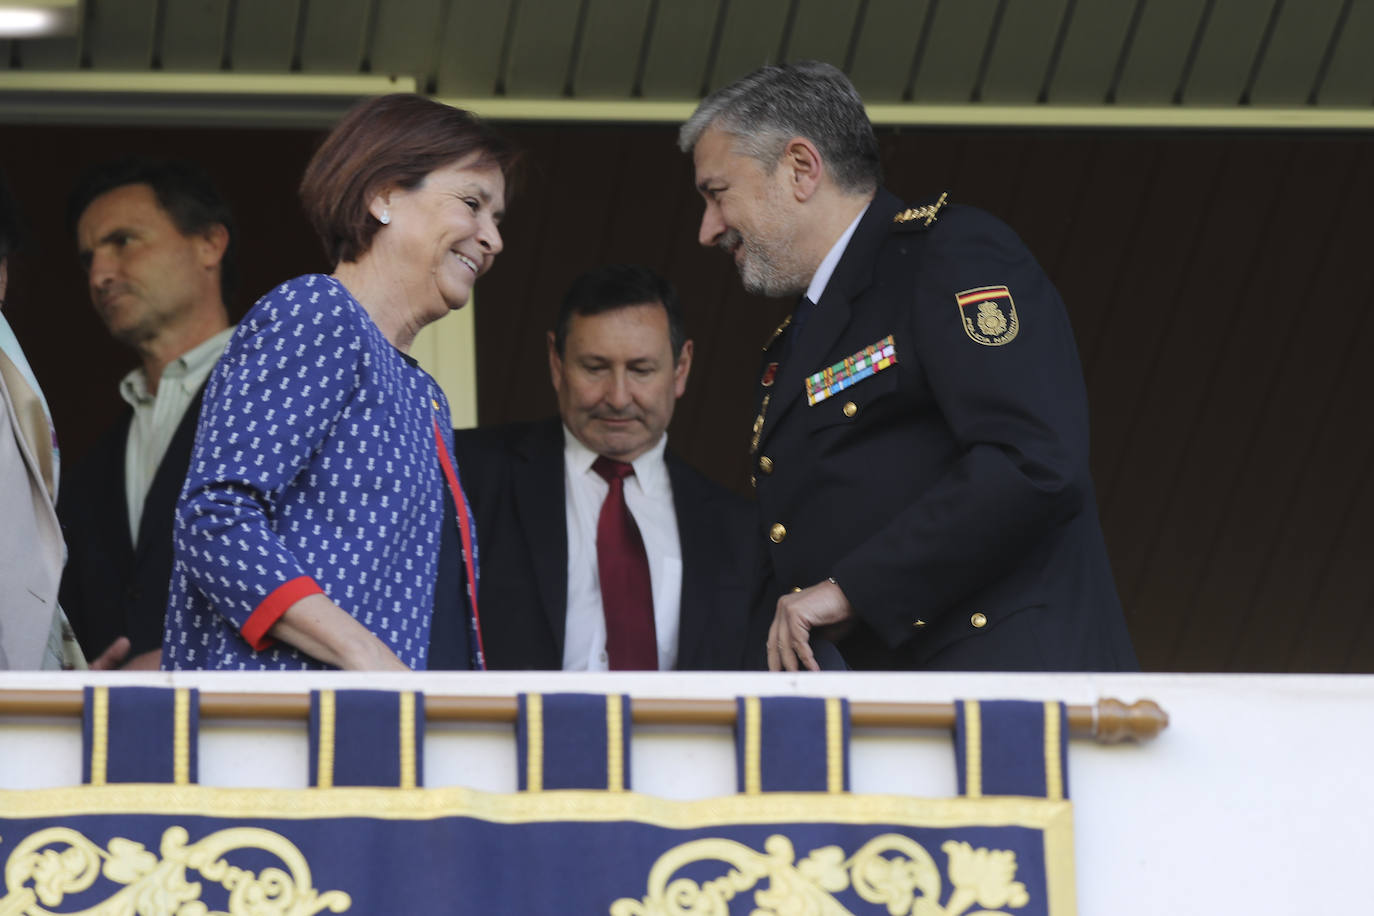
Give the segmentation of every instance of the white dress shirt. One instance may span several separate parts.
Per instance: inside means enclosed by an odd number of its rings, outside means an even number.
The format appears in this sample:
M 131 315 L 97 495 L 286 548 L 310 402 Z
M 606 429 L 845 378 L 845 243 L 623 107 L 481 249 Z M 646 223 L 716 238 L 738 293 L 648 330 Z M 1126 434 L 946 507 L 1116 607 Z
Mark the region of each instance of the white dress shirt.
M 149 392 L 146 375 L 141 367 L 130 372 L 120 382 L 120 395 L 135 410 L 127 440 L 124 466 L 128 516 L 132 541 L 136 547 L 144 503 L 160 463 L 187 409 L 206 380 L 232 335 L 234 328 L 230 327 L 203 342 L 170 363 L 163 371 L 156 395 Z
M 596 539 L 601 508 L 610 486 L 591 467 L 598 456 L 579 441 L 565 426 L 565 511 L 568 547 L 567 592 L 563 670 L 608 671 L 605 620 L 600 591 Z M 672 670 L 678 651 L 679 609 L 683 571 L 680 543 L 670 479 L 664 459 L 666 434 L 653 448 L 632 462 L 635 474 L 624 480 L 624 500 L 640 531 L 649 563 L 659 670 Z
M 814 304 L 819 304 L 822 295 L 857 226 L 871 204 L 863 208 L 833 245 L 818 267 L 807 289 L 806 297 Z

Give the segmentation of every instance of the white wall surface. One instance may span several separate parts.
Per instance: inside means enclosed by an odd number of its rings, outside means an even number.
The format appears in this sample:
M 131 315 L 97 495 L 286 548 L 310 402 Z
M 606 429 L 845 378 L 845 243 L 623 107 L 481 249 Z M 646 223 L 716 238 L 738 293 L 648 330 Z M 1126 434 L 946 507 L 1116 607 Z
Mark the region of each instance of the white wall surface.
M 417 689 L 433 694 L 510 695 L 523 690 L 628 693 L 635 697 L 730 698 L 740 694 L 838 696 L 871 701 L 940 702 L 960 698 L 1058 699 L 1088 705 L 1103 697 L 1156 700 L 1170 715 L 1170 726 L 1150 744 L 1104 747 L 1082 739 L 1070 743 L 1069 789 L 1074 802 L 1080 915 L 1155 916 L 1162 914 L 1269 914 L 1372 911 L 1364 869 L 1374 856 L 1374 677 L 1330 676 L 732 674 L 582 675 L 551 673 L 306 675 L 13 673 L 0 675 L 0 690 L 76 688 L 85 683 L 197 686 L 204 691 L 303 692 L 315 687 Z M 727 727 L 636 727 L 631 778 L 637 791 L 679 800 L 734 792 L 734 741 Z M 205 720 L 201 727 L 200 781 L 206 785 L 300 787 L 306 784 L 306 723 Z M 909 730 L 854 729 L 851 778 L 855 792 L 950 796 L 955 788 L 952 742 L 946 733 Z M 515 790 L 513 729 L 507 725 L 432 723 L 425 748 L 425 783 L 506 792 Z M 71 785 L 80 782 L 80 719 L 45 720 L 0 716 L 0 789 Z
M 454 426 L 460 428 L 477 426 L 475 334 L 474 313 L 477 296 L 473 296 L 464 308 L 428 325 L 419 332 L 411 348 L 411 355 L 439 384 L 449 402 Z

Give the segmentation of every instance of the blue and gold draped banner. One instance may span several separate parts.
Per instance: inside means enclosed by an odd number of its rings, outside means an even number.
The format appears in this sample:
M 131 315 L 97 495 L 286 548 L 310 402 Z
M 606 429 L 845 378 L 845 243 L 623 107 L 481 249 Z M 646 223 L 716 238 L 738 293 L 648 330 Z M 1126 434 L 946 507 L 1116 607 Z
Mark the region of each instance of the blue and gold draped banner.
M 260 790 L 113 785 L 0 793 L 0 862 L 5 863 L 0 913 L 7 914 L 359 914 L 522 913 L 628 916 L 788 914 L 950 916 L 1074 916 L 1071 805 L 1046 799 L 999 798 L 923 800 L 897 796 L 773 793 L 686 802 L 665 801 L 628 792 L 556 791 L 493 795 L 460 788 Z
M 199 692 L 192 688 L 86 686 L 83 692 L 83 728 L 82 781 L 91 785 L 114 783 L 167 783 L 186 785 L 198 781 Z
M 848 710 L 842 701 L 741 700 L 741 794 L 698 801 L 667 801 L 628 791 L 629 704 L 623 695 L 522 695 L 517 737 L 520 792 L 496 795 L 460 787 L 419 788 L 422 698 L 414 694 L 321 690 L 311 702 L 312 789 L 226 789 L 186 784 L 114 784 L 106 761 L 104 784 L 0 793 L 0 916 L 312 916 L 317 913 L 384 914 L 499 913 L 629 916 L 1075 916 L 1072 810 L 1065 794 L 1062 755 L 1062 710 L 1041 704 L 1039 727 L 1002 729 L 1000 704 L 964 704 L 959 732 L 962 797 L 934 800 L 847 792 Z M 999 759 L 1039 757 L 1038 785 L 1018 796 L 991 794 L 1003 785 Z M 108 749 L 112 692 L 88 698 L 106 724 Z M 361 765 L 364 743 L 373 745 L 373 764 Z M 790 769 L 779 762 L 789 757 L 810 761 Z M 1010 742 L 1033 731 L 1019 751 Z M 596 788 L 557 788 L 569 781 Z
M 628 696 L 619 694 L 519 694 L 516 726 L 518 787 L 522 792 L 571 789 L 599 789 L 621 791 L 630 789 L 630 738 L 631 710 Z
M 987 795 L 1013 795 L 1039 797 L 1055 800 L 1068 799 L 1067 756 L 1067 711 L 1063 703 L 1013 700 L 986 701 L 966 700 L 956 702 L 955 751 L 958 790 L 960 794 L 975 798 Z
M 787 791 L 841 792 L 849 789 L 849 752 L 850 722 L 848 701 L 840 698 L 770 697 L 741 697 L 737 699 L 736 750 L 737 789 L 744 793 Z
M 411 788 L 423 785 L 423 744 L 425 725 L 423 695 L 412 691 L 342 690 L 312 690 L 309 729 L 309 784 L 321 788 L 352 786 Z

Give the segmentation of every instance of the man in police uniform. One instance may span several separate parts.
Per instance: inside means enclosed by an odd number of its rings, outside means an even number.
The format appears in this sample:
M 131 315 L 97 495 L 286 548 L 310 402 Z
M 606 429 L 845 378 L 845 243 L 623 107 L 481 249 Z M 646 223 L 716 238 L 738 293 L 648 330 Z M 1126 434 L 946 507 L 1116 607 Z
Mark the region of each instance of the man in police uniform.
M 767 652 L 773 669 L 817 668 L 811 634 L 833 638 L 849 667 L 860 669 L 1119 670 L 1137 666 L 1106 556 L 1088 464 L 1088 406 L 1075 344 L 1059 294 L 1015 234 L 988 214 L 938 198 L 910 209 L 882 188 L 877 143 L 859 95 L 841 72 L 828 64 L 811 62 L 759 70 L 707 97 L 680 131 L 680 147 L 693 155 L 697 186 L 705 201 L 699 240 L 731 252 L 749 292 L 800 298 L 793 314 L 766 347 L 751 445 L 769 562 L 764 565 L 763 600 L 773 605 Z

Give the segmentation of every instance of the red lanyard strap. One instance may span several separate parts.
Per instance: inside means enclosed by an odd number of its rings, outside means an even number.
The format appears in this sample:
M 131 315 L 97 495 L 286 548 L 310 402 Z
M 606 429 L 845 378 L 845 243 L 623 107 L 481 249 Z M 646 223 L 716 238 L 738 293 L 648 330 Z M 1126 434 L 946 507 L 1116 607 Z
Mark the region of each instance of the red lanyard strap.
M 477 586 L 472 539 L 472 526 L 465 499 L 450 456 L 441 434 L 441 430 L 436 418 L 434 422 L 434 433 L 440 464 L 447 479 L 451 495 L 454 501 L 459 523 L 469 597 L 474 621 L 477 640 L 477 654 L 479 670 L 485 670 L 485 658 L 477 596 Z

